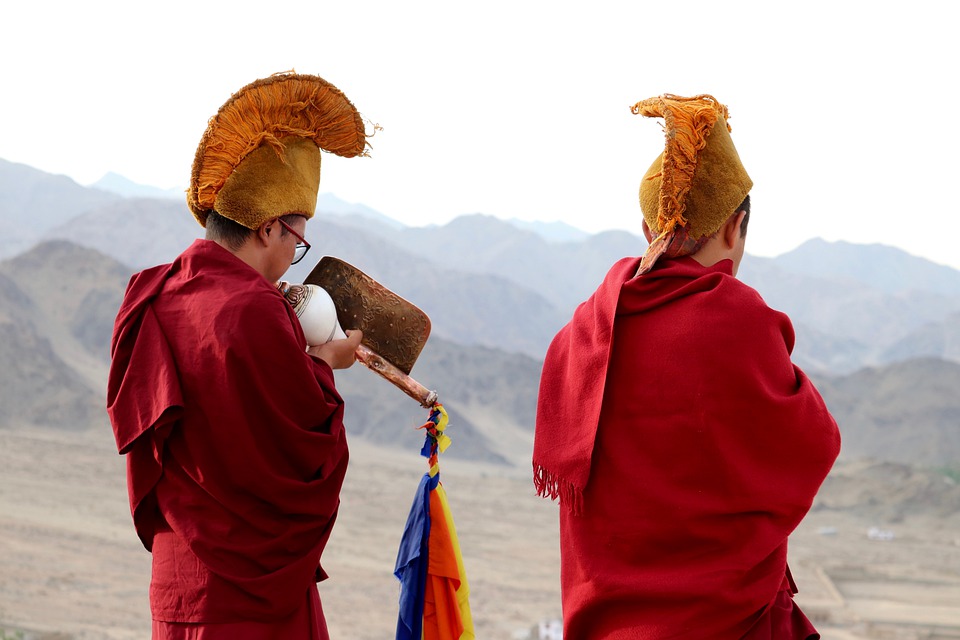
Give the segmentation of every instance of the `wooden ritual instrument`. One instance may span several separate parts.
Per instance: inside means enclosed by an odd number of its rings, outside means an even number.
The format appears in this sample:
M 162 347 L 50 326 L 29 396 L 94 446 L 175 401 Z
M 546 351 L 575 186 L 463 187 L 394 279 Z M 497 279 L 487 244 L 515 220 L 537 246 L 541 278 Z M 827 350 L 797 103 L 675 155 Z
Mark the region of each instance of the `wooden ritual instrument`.
M 293 284 L 284 290 L 284 294 L 297 311 L 307 335 L 318 321 L 301 314 L 308 305 L 316 310 L 327 304 L 322 295 L 311 301 L 310 285 L 322 288 L 333 302 L 339 327 L 330 327 L 327 322 L 320 321 L 324 326 L 318 332 L 324 336 L 341 337 L 336 332 L 338 328 L 359 329 L 363 331 L 363 339 L 356 353 L 357 360 L 399 388 L 427 409 L 438 403 L 437 392 L 428 389 L 409 376 L 410 372 L 429 336 L 431 328 L 429 317 L 417 307 L 388 289 L 352 265 L 333 257 L 325 256 L 320 260 L 301 285 Z

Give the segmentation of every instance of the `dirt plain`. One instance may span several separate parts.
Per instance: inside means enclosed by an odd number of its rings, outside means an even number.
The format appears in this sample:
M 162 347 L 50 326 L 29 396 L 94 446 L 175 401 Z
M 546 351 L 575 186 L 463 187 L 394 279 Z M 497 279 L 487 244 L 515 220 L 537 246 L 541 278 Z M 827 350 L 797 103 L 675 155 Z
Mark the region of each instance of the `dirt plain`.
M 0 638 L 31 640 L 131 640 L 149 637 L 148 585 L 151 559 L 136 537 L 127 508 L 124 461 L 115 452 L 108 428 L 71 432 L 33 428 L 0 428 Z M 827 640 L 960 638 L 960 509 L 945 513 L 911 509 L 890 512 L 885 522 L 857 507 L 852 483 L 840 481 L 825 485 L 826 494 L 791 538 L 791 565 L 801 591 L 797 599 Z M 557 506 L 535 497 L 527 471 L 444 458 L 440 464 L 459 534 L 471 588 L 471 602 L 478 639 L 517 640 L 529 638 L 537 622 L 560 617 Z M 331 579 L 319 586 L 332 637 L 353 640 L 384 640 L 394 635 L 398 586 L 392 574 L 397 546 L 417 482 L 426 465 L 414 446 L 409 452 L 379 448 L 354 438 L 339 520 L 323 560 Z M 843 463 L 832 474 L 840 478 L 862 476 L 856 463 Z

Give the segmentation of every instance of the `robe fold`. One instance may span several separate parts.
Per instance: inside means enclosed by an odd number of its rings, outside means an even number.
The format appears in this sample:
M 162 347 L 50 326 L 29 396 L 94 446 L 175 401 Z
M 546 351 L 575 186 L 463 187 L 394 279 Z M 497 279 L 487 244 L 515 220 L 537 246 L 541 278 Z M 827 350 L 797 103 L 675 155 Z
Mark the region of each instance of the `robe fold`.
M 560 498 L 561 571 L 564 636 L 578 639 L 788 639 L 820 637 L 791 598 L 795 591 L 787 566 L 787 538 L 807 512 L 840 450 L 838 427 L 811 382 L 789 359 L 795 337 L 788 316 L 769 308 L 755 291 L 734 278 L 729 259 L 706 269 L 689 257 L 659 262 L 649 273 L 635 277 L 640 258 L 621 259 L 553 341 L 543 364 L 533 460 L 538 493 Z
M 172 263 L 139 272 L 131 280 L 115 324 L 106 403 L 120 453 L 127 456 L 129 500 L 137 533 L 154 558 L 150 595 L 153 620 L 166 623 L 234 625 L 233 638 L 264 638 L 258 630 L 304 618 L 308 628 L 284 638 L 326 638 L 315 582 L 326 577 L 318 563 L 336 518 L 348 454 L 342 420 L 343 406 L 329 365 L 305 354 L 306 342 L 293 310 L 274 286 L 248 265 L 214 242 L 198 240 Z M 250 634 L 244 635 L 243 622 L 250 622 Z

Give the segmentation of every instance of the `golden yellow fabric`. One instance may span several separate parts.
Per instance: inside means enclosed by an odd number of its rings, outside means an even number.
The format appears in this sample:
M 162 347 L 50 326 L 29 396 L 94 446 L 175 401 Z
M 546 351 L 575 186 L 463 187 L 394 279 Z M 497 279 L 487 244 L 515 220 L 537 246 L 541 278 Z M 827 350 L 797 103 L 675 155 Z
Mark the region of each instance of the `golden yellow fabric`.
M 639 194 L 641 209 L 651 231 L 657 236 L 689 224 L 690 236 L 694 240 L 714 234 L 748 194 L 753 183 L 742 164 L 729 132 L 728 109 L 709 94 L 686 98 L 668 94 L 636 103 L 632 108 L 633 113 L 651 117 L 664 117 L 665 149 L 654 161 L 641 180 Z
M 320 178 L 320 150 L 314 142 L 305 138 L 289 137 L 282 140 L 283 151 L 281 156 L 272 145 L 266 144 L 255 149 L 238 165 L 217 194 L 213 209 L 225 217 L 251 229 L 256 229 L 263 223 L 282 215 L 294 213 L 310 218 L 315 211 Z
M 261 223 L 288 213 L 299 213 L 309 217 L 313 216 L 319 181 L 320 149 L 345 157 L 367 155 L 367 137 L 362 117 L 343 93 L 320 77 L 288 72 L 255 81 L 236 92 L 210 121 L 196 152 L 187 199 L 188 205 L 200 224 L 205 225 L 207 215 L 212 209 L 249 228 L 256 228 Z

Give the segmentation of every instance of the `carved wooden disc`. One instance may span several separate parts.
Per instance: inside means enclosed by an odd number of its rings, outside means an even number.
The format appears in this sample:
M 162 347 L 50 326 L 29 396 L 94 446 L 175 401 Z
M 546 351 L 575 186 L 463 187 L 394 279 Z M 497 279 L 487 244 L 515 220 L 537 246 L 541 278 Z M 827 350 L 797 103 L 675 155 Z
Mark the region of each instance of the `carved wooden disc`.
M 336 306 L 339 323 L 343 329 L 361 329 L 364 334 L 362 343 L 408 375 L 417 359 L 430 334 L 431 324 L 428 316 L 417 307 L 388 289 L 355 267 L 334 257 L 324 256 L 303 282 L 323 287 L 330 295 Z

